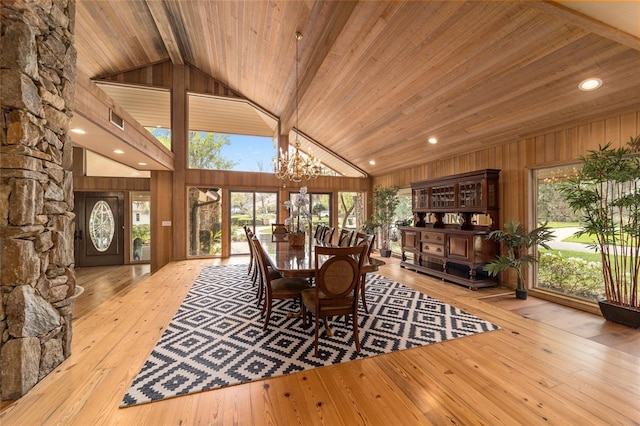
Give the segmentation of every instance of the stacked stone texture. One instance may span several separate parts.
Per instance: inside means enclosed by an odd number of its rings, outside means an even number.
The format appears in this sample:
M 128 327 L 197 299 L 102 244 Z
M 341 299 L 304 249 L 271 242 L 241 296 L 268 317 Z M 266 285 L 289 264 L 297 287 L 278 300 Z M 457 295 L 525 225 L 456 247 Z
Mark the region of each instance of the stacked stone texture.
M 72 143 L 68 131 L 74 105 L 74 85 L 76 77 L 76 53 L 73 43 L 75 0 L 3 0 L 0 57 L 1 110 L 0 121 L 0 231 L 1 247 L 0 318 L 0 394 L 3 400 L 15 399 L 23 395 L 71 354 L 72 321 L 71 312 L 75 291 L 73 244 L 74 225 L 72 175 Z

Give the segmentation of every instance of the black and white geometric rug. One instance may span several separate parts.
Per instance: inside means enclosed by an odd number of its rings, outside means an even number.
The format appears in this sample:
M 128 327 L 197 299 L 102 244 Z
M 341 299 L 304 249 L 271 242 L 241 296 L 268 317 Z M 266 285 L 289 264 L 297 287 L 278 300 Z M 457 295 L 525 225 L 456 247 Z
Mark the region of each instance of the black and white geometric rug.
M 379 275 L 367 274 L 366 292 L 369 315 L 360 309 L 359 324 L 362 353 L 356 352 L 350 323 L 345 325 L 343 317 L 329 322 L 334 335 L 329 338 L 321 327 L 319 359 L 314 357 L 314 326 L 303 327 L 302 318 L 287 318 L 287 312 L 295 312 L 299 308 L 291 301 L 275 301 L 267 331 L 262 332 L 263 320 L 257 304 L 256 289 L 248 276 L 246 265 L 207 266 L 202 270 L 174 317 L 124 397 L 120 408 L 167 398 L 340 363 L 498 329 L 495 325 Z

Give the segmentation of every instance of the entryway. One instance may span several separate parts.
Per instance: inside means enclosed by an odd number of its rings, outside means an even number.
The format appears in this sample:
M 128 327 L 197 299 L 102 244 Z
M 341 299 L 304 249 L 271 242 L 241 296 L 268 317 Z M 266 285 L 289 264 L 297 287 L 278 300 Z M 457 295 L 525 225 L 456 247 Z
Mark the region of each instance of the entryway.
M 74 237 L 75 263 L 76 267 L 120 265 L 124 264 L 124 194 L 120 192 L 75 192 L 75 232 Z

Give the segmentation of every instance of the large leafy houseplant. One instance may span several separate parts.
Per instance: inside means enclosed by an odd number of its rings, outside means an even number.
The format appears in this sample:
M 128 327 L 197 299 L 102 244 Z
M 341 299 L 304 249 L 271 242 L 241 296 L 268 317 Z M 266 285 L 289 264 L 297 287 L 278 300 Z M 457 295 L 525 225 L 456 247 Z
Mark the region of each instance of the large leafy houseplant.
M 390 235 L 391 227 L 394 221 L 395 210 L 399 202 L 398 193 L 399 189 L 395 187 L 385 188 L 377 184 L 373 191 L 373 207 L 374 209 L 373 220 L 379 224 L 380 230 L 380 249 L 381 255 L 389 257 L 390 253 Z
M 515 271 L 517 278 L 516 297 L 520 299 L 526 299 L 527 293 L 527 288 L 525 283 L 524 272 L 530 265 L 538 261 L 538 254 L 531 253 L 531 249 L 539 245 L 545 248 L 549 249 L 547 243 L 554 238 L 553 233 L 545 224 L 537 227 L 531 231 L 527 232 L 524 226 L 515 220 L 511 220 L 504 225 L 504 230 L 494 230 L 487 235 L 487 239 L 491 239 L 504 245 L 506 249 L 506 254 L 499 255 L 492 261 L 483 268 L 491 276 L 497 276 L 502 272 L 510 270 Z
M 589 152 L 586 156 L 582 157 L 583 167 L 576 175 L 560 185 L 560 190 L 572 209 L 581 214 L 580 229 L 577 236 L 588 234 L 597 241 L 590 246 L 601 254 L 602 269 L 606 300 L 609 304 L 634 310 L 640 315 L 639 279 L 640 263 L 640 135 L 632 138 L 625 146 L 615 148 L 609 143 Z M 634 323 L 628 324 L 636 327 L 640 326 L 640 320 L 636 319 Z M 603 311 L 605 318 L 616 320 L 607 317 L 607 313 Z M 603 310 L 602 300 L 599 307 Z

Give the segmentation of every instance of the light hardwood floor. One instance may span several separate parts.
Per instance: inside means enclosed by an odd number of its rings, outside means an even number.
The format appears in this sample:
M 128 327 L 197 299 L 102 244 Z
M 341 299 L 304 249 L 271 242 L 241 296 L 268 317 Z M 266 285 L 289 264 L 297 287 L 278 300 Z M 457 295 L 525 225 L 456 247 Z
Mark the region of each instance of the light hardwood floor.
M 298 424 L 354 425 L 469 424 L 505 425 L 564 424 L 587 425 L 640 424 L 640 331 L 608 323 L 601 318 L 531 298 L 525 302 L 516 302 L 510 292 L 500 288 L 473 291 L 402 269 L 392 259 L 379 273 L 500 325 L 500 330 L 353 362 L 122 409 L 117 408 L 123 396 L 181 302 L 203 265 L 246 262 L 246 258 L 237 257 L 225 261 L 198 260 L 175 262 L 148 277 L 144 266 L 78 270 L 78 281 L 87 287 L 75 307 L 73 355 L 22 398 L 5 406 L 0 413 L 0 425 L 95 425 Z

